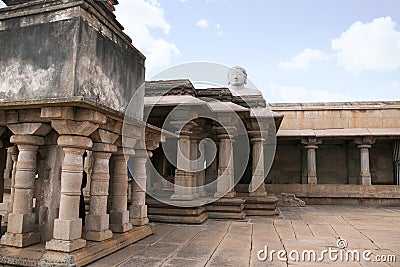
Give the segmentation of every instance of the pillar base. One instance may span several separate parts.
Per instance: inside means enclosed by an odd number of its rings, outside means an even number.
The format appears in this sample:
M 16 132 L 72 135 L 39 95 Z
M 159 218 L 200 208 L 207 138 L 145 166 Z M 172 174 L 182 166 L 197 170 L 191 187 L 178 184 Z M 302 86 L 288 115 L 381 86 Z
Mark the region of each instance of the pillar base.
M 130 223 L 134 226 L 140 226 L 147 225 L 149 222 L 149 218 L 145 217 L 147 218 L 134 218 L 130 219 Z
M 20 248 L 29 246 L 40 242 L 40 233 L 36 232 L 22 233 L 24 234 L 16 233 L 12 233 L 6 232 L 1 239 L 1 244 L 4 245 L 8 246 L 19 247 Z
M 183 200 L 183 201 L 187 200 L 187 201 L 195 199 L 195 197 L 192 193 L 191 195 L 187 194 L 187 195 L 174 194 L 169 198 L 172 200 Z
M 250 192 L 249 195 L 249 197 L 267 197 L 267 192 L 263 191 L 265 192 L 261 192 L 255 191 L 254 192 Z
M 315 177 L 309 177 L 308 180 L 308 184 L 313 185 L 317 185 L 317 178 Z
M 110 224 L 110 230 L 115 233 L 123 233 L 128 231 L 132 229 L 132 224 L 128 223 L 124 223 L 126 224 Z
M 369 185 L 373 184 L 371 182 L 371 176 L 363 176 L 365 177 L 361 177 L 361 184 L 364 185 Z
M 8 222 L 9 220 L 7 232 L 18 234 L 16 233 L 26 233 L 33 232 L 35 227 L 35 215 L 34 213 L 24 214 L 11 213 L 8 217 Z
M 71 241 L 54 239 L 51 240 L 46 242 L 46 250 L 60 251 L 63 252 L 71 252 L 77 250 L 86 246 L 86 240 L 80 238 Z
M 54 222 L 54 229 L 53 233 L 54 240 L 76 240 L 80 238 L 81 238 L 82 228 L 82 219 L 70 220 L 59 219 L 55 219 Z
M 103 241 L 109 239 L 113 237 L 113 232 L 112 234 L 111 230 L 107 229 L 108 230 L 100 231 L 85 231 L 83 234 L 83 238 L 87 239 L 85 240 L 96 241 Z
M 236 197 L 236 192 L 232 192 L 224 193 L 217 192 L 214 194 L 214 198 L 223 198 L 221 197 L 228 198 L 232 198 Z
M 132 227 L 132 226 L 129 222 L 129 212 L 130 211 L 127 210 L 123 211 L 111 211 L 109 216 L 110 220 L 110 224 L 109 227 L 112 232 L 121 233 L 128 231 L 133 228 Z
M 109 229 L 109 214 L 96 215 L 92 215 L 90 214 L 86 216 L 86 224 L 84 230 L 89 231 L 99 232 L 104 231 Z

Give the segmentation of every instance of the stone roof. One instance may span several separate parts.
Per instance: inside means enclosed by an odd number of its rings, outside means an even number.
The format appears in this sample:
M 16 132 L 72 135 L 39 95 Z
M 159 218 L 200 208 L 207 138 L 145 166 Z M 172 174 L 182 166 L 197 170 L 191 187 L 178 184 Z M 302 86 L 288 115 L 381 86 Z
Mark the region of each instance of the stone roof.
M 346 129 L 323 129 L 315 130 L 311 129 L 297 130 L 279 130 L 277 134 L 278 137 L 350 137 L 373 136 L 400 136 L 400 129 L 396 128 L 348 128 Z
M 400 108 L 400 101 L 354 101 L 350 102 L 326 102 L 304 103 L 269 103 L 270 107 L 274 110 L 280 111 L 289 110 L 323 110 L 354 109 L 359 109 L 382 108 Z
M 175 80 L 170 80 L 148 81 L 145 82 L 145 97 L 152 96 L 175 95 L 189 95 L 196 96 L 196 91 L 193 85 L 190 80 L 186 79 L 177 79 Z

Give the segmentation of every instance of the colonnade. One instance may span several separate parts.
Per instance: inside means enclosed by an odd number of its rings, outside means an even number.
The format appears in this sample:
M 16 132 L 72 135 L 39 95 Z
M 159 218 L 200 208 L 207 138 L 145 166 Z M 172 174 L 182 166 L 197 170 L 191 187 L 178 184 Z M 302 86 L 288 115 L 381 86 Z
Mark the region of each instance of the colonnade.
M 56 251 L 71 252 L 86 246 L 86 240 L 101 241 L 112 238 L 114 233 L 122 233 L 131 230 L 133 226 L 140 226 L 148 223 L 147 208 L 145 203 L 146 173 L 146 163 L 149 155 L 146 146 L 144 125 L 135 125 L 136 132 L 129 133 L 130 142 L 128 147 L 124 147 L 122 140 L 122 122 L 109 117 L 101 112 L 84 108 L 62 107 L 41 107 L 40 116 L 32 117 L 30 122 L 13 121 L 11 116 L 7 116 L 6 123 L 1 128 L 8 128 L 12 133 L 10 140 L 11 146 L 7 148 L 6 178 L 11 179 L 11 200 L 9 208 L 7 231 L 0 240 L 2 245 L 18 247 L 24 247 L 37 243 L 46 241 L 46 249 Z M 58 214 L 53 223 L 53 231 L 51 240 L 41 240 L 40 231 L 48 231 L 39 227 L 34 205 L 36 197 L 35 189 L 38 185 L 38 170 L 47 166 L 39 166 L 47 161 L 38 160 L 38 150 L 47 143 L 46 136 L 51 132 L 56 132 L 57 138 L 57 145 L 62 151 L 64 156 L 58 164 L 61 168 L 60 176 L 58 181 L 60 190 L 53 204 L 49 209 L 56 209 Z M 79 216 L 79 211 L 83 173 L 83 156 L 86 151 L 92 151 L 93 163 L 90 179 L 90 201 L 89 210 L 84 224 Z M 128 184 L 127 163 L 130 157 L 131 167 L 135 180 L 131 197 L 132 201 L 128 208 Z M 152 140 L 158 144 L 158 140 Z

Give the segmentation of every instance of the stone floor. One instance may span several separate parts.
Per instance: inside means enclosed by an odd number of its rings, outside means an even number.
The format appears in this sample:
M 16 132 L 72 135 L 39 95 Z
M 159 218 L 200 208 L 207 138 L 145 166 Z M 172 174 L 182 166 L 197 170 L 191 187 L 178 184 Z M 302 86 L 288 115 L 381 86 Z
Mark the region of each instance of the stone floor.
M 129 266 L 188 266 L 193 267 L 204 266 L 317 266 L 335 264 L 339 266 L 400 266 L 400 208 L 355 207 L 349 206 L 308 206 L 303 208 L 281 208 L 281 216 L 274 218 L 252 217 L 245 221 L 210 220 L 202 225 L 193 225 L 153 224 L 155 234 L 143 240 L 89 265 L 90 267 Z M 339 245 L 344 245 L 346 240 L 348 246 L 344 250 L 338 249 L 338 239 L 340 239 Z M 264 261 L 257 259 L 265 257 L 265 245 L 268 249 L 268 258 Z M 272 249 L 276 251 L 273 255 L 273 260 L 269 257 Z M 378 257 L 383 260 L 392 262 L 377 262 Z M 313 251 L 317 260 L 321 258 L 319 262 L 314 261 Z M 392 255 L 397 258 L 395 262 L 391 259 Z M 286 251 L 286 255 L 282 252 L 278 253 L 281 249 Z M 358 252 L 361 258 L 357 262 Z

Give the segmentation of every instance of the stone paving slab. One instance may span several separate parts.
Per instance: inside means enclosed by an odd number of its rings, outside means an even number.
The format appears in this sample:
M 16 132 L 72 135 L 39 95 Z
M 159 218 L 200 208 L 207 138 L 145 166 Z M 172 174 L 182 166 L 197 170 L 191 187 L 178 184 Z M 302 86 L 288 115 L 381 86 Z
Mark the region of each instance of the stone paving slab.
M 201 225 L 153 224 L 155 234 L 143 240 L 129 246 L 109 256 L 90 264 L 91 267 L 120 266 L 160 266 L 164 267 L 181 266 L 195 267 L 200 266 L 249 266 L 254 267 L 277 266 L 326 266 L 330 265 L 345 266 L 400 266 L 400 208 L 355 207 L 351 206 L 309 206 L 305 207 L 281 208 L 281 217 L 251 217 L 244 221 L 209 220 Z M 350 255 L 350 261 L 331 261 L 325 252 L 323 261 L 299 261 L 287 256 L 293 251 L 303 252 L 313 250 L 319 258 L 324 251 L 331 248 L 341 253 L 351 252 L 357 250 L 362 254 L 365 250 L 369 250 L 372 261 L 362 260 L 354 262 Z M 396 256 L 396 262 L 375 262 L 376 256 Z M 268 257 L 265 261 L 258 260 L 259 255 L 264 256 L 260 251 L 267 249 L 268 256 L 274 250 L 273 261 Z M 337 238 L 346 240 L 347 244 L 346 250 L 340 250 L 337 246 Z M 277 255 L 278 251 L 284 251 L 287 259 L 279 260 Z

